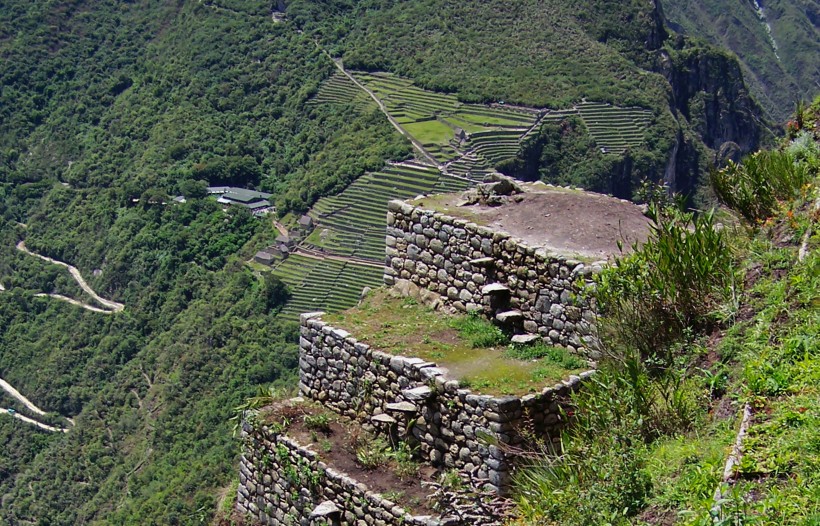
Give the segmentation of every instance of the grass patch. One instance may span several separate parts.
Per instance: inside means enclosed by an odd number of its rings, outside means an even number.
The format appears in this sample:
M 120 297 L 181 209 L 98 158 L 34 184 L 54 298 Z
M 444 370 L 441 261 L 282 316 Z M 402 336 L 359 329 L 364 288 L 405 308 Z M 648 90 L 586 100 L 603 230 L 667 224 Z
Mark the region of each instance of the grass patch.
M 449 140 L 454 138 L 454 132 L 448 125 L 436 120 L 431 120 L 422 122 L 408 123 L 403 125 L 406 131 L 412 135 L 415 139 L 424 144 L 447 144 Z
M 489 394 L 521 394 L 537 391 L 585 368 L 586 363 L 554 362 L 547 356 L 537 359 L 520 359 L 508 354 L 508 339 L 499 329 L 477 316 L 450 316 L 421 305 L 411 298 L 393 297 L 387 289 L 379 289 L 367 297 L 361 306 L 335 314 L 323 316 L 325 321 L 350 332 L 359 340 L 387 353 L 422 358 L 447 368 L 453 378 L 457 379 L 466 387 Z M 579 365 L 567 369 L 564 365 Z

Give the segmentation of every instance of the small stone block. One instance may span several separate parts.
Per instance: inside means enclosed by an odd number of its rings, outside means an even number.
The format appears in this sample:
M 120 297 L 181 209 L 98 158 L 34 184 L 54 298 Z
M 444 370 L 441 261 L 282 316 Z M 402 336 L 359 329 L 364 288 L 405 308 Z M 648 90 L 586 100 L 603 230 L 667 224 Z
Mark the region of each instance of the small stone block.
M 425 386 L 421 386 L 415 388 L 403 390 L 402 394 L 404 398 L 410 401 L 422 401 L 428 399 L 432 395 L 432 391 L 429 387 Z
M 309 517 L 311 520 L 321 518 L 328 518 L 334 516 L 338 516 L 342 511 L 331 501 L 324 501 L 314 508 Z
M 385 405 L 385 409 L 392 412 L 411 413 L 415 413 L 419 410 L 416 405 L 409 402 L 398 402 L 394 403 L 389 403 Z
M 512 336 L 511 341 L 513 343 L 526 345 L 534 343 L 540 339 L 540 336 L 536 334 L 520 334 Z
M 469 263 L 473 265 L 481 267 L 488 266 L 494 263 L 495 259 L 492 257 L 484 257 L 470 260 Z
M 482 295 L 508 293 L 510 292 L 510 289 L 506 286 L 502 284 L 498 283 L 492 283 L 482 287 L 481 291 Z
M 397 422 L 394 418 L 389 415 L 385 414 L 379 414 L 371 417 L 371 421 L 378 424 L 394 424 Z
M 506 323 L 518 321 L 522 319 L 523 315 L 521 311 L 515 310 L 510 311 L 502 312 L 496 315 L 497 320 L 502 323 Z

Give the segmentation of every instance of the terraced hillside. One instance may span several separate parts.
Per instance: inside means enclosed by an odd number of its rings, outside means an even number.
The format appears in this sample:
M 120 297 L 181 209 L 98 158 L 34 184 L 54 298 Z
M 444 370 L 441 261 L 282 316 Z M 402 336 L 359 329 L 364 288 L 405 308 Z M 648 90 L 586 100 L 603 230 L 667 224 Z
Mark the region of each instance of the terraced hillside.
M 640 144 L 651 116 L 650 111 L 637 108 L 620 108 L 606 104 L 585 102 L 567 110 L 549 111 L 498 105 L 464 104 L 452 95 L 427 91 L 416 86 L 410 81 L 388 73 L 351 72 L 353 76 L 384 104 L 384 109 L 404 130 L 415 138 L 443 166 L 437 167 L 411 162 L 389 164 L 380 171 L 365 174 L 337 195 L 320 199 L 309 212 L 316 225 L 315 231 L 299 246 L 299 251 L 273 270 L 291 286 L 294 296 L 285 308 L 286 315 L 292 316 L 308 310 L 334 310 L 352 305 L 358 298 L 362 287 L 378 285 L 381 281 L 379 265 L 384 256 L 384 234 L 387 203 L 392 198 L 408 199 L 421 194 L 459 191 L 484 178 L 500 163 L 517 155 L 523 138 L 535 130 L 540 122 L 578 115 L 603 152 L 616 154 Z M 337 72 L 322 84 L 311 104 L 375 104 L 371 96 L 344 74 Z
M 420 194 L 452 192 L 465 189 L 471 185 L 470 181 L 443 174 L 436 168 L 410 163 L 399 163 L 386 166 L 382 171 L 365 174 L 338 195 L 322 199 L 309 211 L 316 224 L 314 231 L 299 247 L 298 251 L 274 268 L 273 272 L 289 285 L 293 296 L 284 309 L 283 314 L 294 319 L 299 313 L 315 310 L 334 311 L 353 306 L 358 299 L 362 288 L 379 286 L 382 282 L 383 270 L 385 223 L 388 200 L 398 198 L 410 198 Z
M 319 310 L 343 310 L 356 304 L 363 288 L 379 286 L 382 282 L 383 270 L 380 266 L 327 258 L 312 257 L 301 254 L 293 254 L 272 271 L 288 285 L 293 295 L 281 313 L 285 316 L 294 320 L 300 313 Z
M 515 156 L 518 151 L 521 139 L 537 122 L 542 112 L 536 109 L 470 104 L 461 103 L 454 95 L 428 91 L 416 86 L 409 80 L 387 73 L 352 72 L 352 74 L 380 99 L 391 116 L 440 163 L 458 163 L 453 173 L 481 180 L 498 162 Z
M 556 121 L 574 115 L 581 118 L 590 135 L 605 153 L 618 154 L 629 148 L 639 147 L 645 140 L 645 132 L 652 119 L 651 111 L 641 108 L 624 108 L 603 103 L 583 102 L 570 109 L 551 112 L 544 116 L 544 121 Z
M 365 93 L 348 78 L 340 73 L 336 72 L 332 76 L 322 83 L 316 94 L 309 102 L 310 105 L 317 106 L 323 104 L 353 104 L 363 107 L 375 104 L 369 96 Z
M 369 173 L 361 177 L 338 195 L 321 199 L 310 212 L 318 226 L 305 243 L 308 247 L 337 254 L 378 261 L 384 258 L 384 239 L 385 219 L 388 200 L 398 198 L 409 198 L 422 194 L 455 191 L 467 188 L 471 182 L 442 174 L 435 168 L 409 163 L 387 165 L 382 171 Z

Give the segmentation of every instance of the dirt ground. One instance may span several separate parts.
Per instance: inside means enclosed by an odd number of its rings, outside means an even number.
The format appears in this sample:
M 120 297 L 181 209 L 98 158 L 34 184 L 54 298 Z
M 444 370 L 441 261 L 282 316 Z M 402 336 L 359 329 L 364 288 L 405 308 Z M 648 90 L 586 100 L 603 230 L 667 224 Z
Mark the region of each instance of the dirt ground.
M 308 402 L 296 403 L 281 401 L 274 406 L 270 406 L 263 411 L 264 417 L 272 422 L 282 422 L 284 417 L 288 423 L 286 434 L 301 445 L 310 449 L 318 454 L 321 460 L 333 468 L 366 485 L 369 490 L 380 494 L 414 514 L 430 515 L 435 514 L 427 497 L 434 491 L 424 486 L 421 482 L 432 482 L 438 479 L 439 471 L 423 462 L 418 462 L 418 473 L 402 478 L 393 469 L 393 461 L 376 469 L 366 469 L 359 464 L 356 455 L 356 444 L 365 444 L 373 442 L 373 437 L 365 433 L 358 424 L 340 416 L 331 413 L 316 404 Z M 327 430 L 312 430 L 306 425 L 304 415 L 328 414 L 330 422 Z
M 634 241 L 644 242 L 647 238 L 649 221 L 643 214 L 639 206 L 613 197 L 582 191 L 551 187 L 538 183 L 525 185 L 527 192 L 509 200 L 506 204 L 494 207 L 479 205 L 457 206 L 461 198 L 460 194 L 450 194 L 436 197 L 434 208 L 447 214 L 466 218 L 496 230 L 502 230 L 534 247 L 543 247 L 558 253 L 596 260 L 603 260 L 619 253 L 617 242 L 622 241 L 625 253 Z M 424 207 L 429 198 L 414 204 Z

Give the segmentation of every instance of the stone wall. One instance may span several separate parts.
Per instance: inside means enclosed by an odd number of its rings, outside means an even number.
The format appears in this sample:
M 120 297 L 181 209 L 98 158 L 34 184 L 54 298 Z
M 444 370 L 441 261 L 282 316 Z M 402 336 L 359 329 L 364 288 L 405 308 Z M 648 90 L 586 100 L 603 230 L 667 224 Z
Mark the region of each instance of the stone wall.
M 488 479 L 495 490 L 503 494 L 508 488 L 513 459 L 504 450 L 504 445 L 522 445 L 522 433 L 557 439 L 564 424 L 561 408 L 568 403 L 568 395 L 592 372 L 586 372 L 540 392 L 519 397 L 480 395 L 459 387 L 458 382 L 448 376 L 447 371 L 421 359 L 389 355 L 358 341 L 345 331 L 329 326 L 315 313 L 301 316 L 300 359 L 300 391 L 304 396 L 318 401 L 336 412 L 359 421 L 369 429 L 410 441 L 432 465 L 452 467 L 475 472 L 481 478 Z
M 240 463 L 240 482 L 237 494 L 237 511 L 257 523 L 265 525 L 309 526 L 347 524 L 383 526 L 389 525 L 438 526 L 441 521 L 427 516 L 414 516 L 392 502 L 370 491 L 362 484 L 319 461 L 316 454 L 284 435 L 275 433 L 263 426 L 254 427 L 245 422 L 243 426 L 244 451 Z
M 460 311 L 478 311 L 502 324 L 510 326 L 516 333 L 537 334 L 553 345 L 559 345 L 594 358 L 596 312 L 592 300 L 585 297 L 579 283 L 589 283 L 591 274 L 601 268 L 599 264 L 587 264 L 529 246 L 503 232 L 496 232 L 465 220 L 422 209 L 395 199 L 389 203 L 387 222 L 385 283 L 392 287 L 401 278 L 438 294 L 444 303 Z

